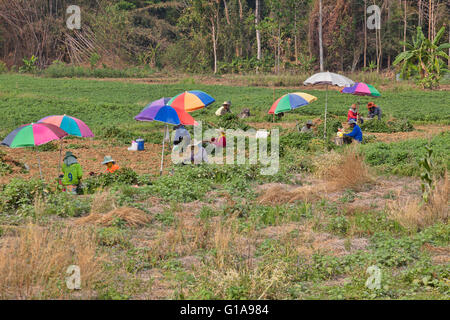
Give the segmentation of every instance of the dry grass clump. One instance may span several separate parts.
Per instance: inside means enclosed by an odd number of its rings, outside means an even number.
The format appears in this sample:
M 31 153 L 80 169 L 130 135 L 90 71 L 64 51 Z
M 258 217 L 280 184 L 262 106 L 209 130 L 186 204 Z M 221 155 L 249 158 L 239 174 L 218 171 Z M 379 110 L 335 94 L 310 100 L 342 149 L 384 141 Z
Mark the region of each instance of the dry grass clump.
M 96 255 L 97 247 L 94 233 L 72 227 L 61 227 L 45 228 L 30 224 L 18 231 L 16 236 L 8 237 L 2 240 L 0 248 L 0 299 L 66 299 L 77 295 L 78 297 L 89 298 L 93 295 L 93 287 L 100 279 L 102 268 L 101 264 L 105 257 Z M 65 273 L 70 265 L 76 265 L 80 267 L 81 279 L 81 291 L 71 291 L 66 288 L 65 279 L 69 276 Z
M 105 214 L 91 213 L 90 215 L 81 218 L 76 221 L 76 223 L 81 225 L 86 224 L 95 224 L 105 226 L 111 226 L 115 220 L 119 218 L 125 221 L 128 226 L 135 227 L 141 226 L 146 224 L 151 221 L 151 217 L 144 212 L 138 209 L 129 207 L 122 207 L 113 210 Z
M 285 187 L 279 186 L 275 186 L 267 189 L 258 199 L 260 203 L 271 204 L 275 204 L 292 203 L 298 201 L 310 201 L 320 199 L 322 194 L 326 191 L 326 184 L 319 184 L 304 186 L 298 188 L 291 191 L 288 191 Z
M 370 174 L 368 166 L 364 162 L 364 157 L 358 153 L 356 146 L 348 149 L 342 154 L 339 154 L 335 152 L 328 153 L 315 160 L 316 174 L 319 178 L 325 179 L 329 185 L 328 189 L 340 190 L 347 189 L 360 190 L 364 185 L 373 181 L 373 179 Z
M 428 203 L 424 203 L 418 199 L 412 199 L 410 198 L 405 201 L 399 202 L 393 202 L 389 204 L 389 209 L 388 214 L 390 218 L 394 220 L 407 229 L 412 231 L 416 231 L 439 222 L 448 223 L 449 211 L 449 183 L 448 174 L 446 173 L 443 179 L 437 181 Z
M 92 199 L 91 213 L 99 213 L 97 214 L 105 213 L 109 212 L 117 208 L 114 197 L 113 196 L 109 191 L 102 191 L 104 192 L 96 193 L 94 196 L 93 201 Z

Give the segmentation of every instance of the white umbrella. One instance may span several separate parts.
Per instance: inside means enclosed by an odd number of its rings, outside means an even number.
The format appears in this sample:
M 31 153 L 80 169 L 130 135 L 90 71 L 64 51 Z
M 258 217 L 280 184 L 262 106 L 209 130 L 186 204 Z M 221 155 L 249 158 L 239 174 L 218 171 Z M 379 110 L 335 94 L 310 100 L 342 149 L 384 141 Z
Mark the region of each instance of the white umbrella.
M 354 85 L 354 81 L 344 76 L 335 73 L 327 72 L 322 72 L 313 75 L 305 81 L 304 80 L 304 85 L 315 85 L 326 84 L 326 91 L 325 112 L 324 135 L 324 139 L 326 139 L 326 134 L 327 112 L 328 86 L 329 85 L 334 85 L 342 87 L 348 87 Z

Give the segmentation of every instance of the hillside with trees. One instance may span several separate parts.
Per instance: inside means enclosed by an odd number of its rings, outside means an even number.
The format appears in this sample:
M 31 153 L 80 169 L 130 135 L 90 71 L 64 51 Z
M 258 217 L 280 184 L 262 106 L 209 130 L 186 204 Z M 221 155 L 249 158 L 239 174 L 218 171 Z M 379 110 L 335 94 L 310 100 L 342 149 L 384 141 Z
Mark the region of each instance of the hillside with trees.
M 35 65 L 40 68 L 46 68 L 56 60 L 69 64 L 121 68 L 127 66 L 147 66 L 153 68 L 195 73 L 242 73 L 249 72 L 286 73 L 303 73 L 320 69 L 320 44 L 319 25 L 322 20 L 323 69 L 344 72 L 372 70 L 377 72 L 393 70 L 393 62 L 399 54 L 407 50 L 405 42 L 411 42 L 420 26 L 426 40 L 433 41 L 443 27 L 440 43 L 448 42 L 450 35 L 449 17 L 450 2 L 443 0 L 421 0 L 417 1 L 397 0 L 213 0 L 175 0 L 171 1 L 151 0 L 116 0 L 76 1 L 81 9 L 81 29 L 70 30 L 66 27 L 67 9 L 71 2 L 64 0 L 0 0 L 0 59 L 9 67 L 18 68 L 23 65 L 25 59 L 35 56 Z M 370 15 L 366 8 L 375 4 L 381 9 L 381 30 L 365 28 Z M 450 63 L 443 54 L 439 62 L 446 68 Z

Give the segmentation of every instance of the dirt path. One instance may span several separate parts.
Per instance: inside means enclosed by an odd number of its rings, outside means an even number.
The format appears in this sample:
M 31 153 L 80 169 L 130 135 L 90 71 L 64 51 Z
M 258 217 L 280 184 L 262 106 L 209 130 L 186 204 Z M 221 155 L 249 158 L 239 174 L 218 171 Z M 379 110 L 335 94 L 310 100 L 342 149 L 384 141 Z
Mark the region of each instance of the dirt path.
M 450 129 L 450 125 L 414 125 L 416 130 L 409 132 L 385 133 L 368 133 L 366 134 L 376 136 L 377 140 L 381 142 L 394 142 L 416 138 L 426 138 L 431 137 L 442 132 L 449 131 Z
M 111 155 L 120 167 L 128 167 L 140 174 L 154 174 L 159 173 L 161 152 L 161 146 L 147 143 L 144 151 L 127 151 L 128 145 L 109 145 L 103 141 L 91 140 L 87 139 L 81 140 L 63 140 L 63 156 L 66 151 L 72 151 L 78 158 L 84 172 L 84 177 L 88 176 L 89 172 L 99 173 L 104 172 L 105 168 L 101 163 L 105 155 Z M 6 183 L 14 177 L 21 177 L 27 179 L 39 177 L 39 172 L 37 160 L 37 153 L 29 148 L 10 149 L 5 147 L 1 149 L 6 152 L 6 161 L 13 169 L 13 174 L 0 177 L 0 184 Z M 51 151 L 39 152 L 43 176 L 46 181 L 51 181 L 59 175 L 58 171 L 59 161 L 59 150 Z M 30 167 L 29 173 L 22 173 L 20 168 L 13 163 L 13 160 L 26 164 Z M 165 156 L 165 167 L 170 165 L 170 156 Z

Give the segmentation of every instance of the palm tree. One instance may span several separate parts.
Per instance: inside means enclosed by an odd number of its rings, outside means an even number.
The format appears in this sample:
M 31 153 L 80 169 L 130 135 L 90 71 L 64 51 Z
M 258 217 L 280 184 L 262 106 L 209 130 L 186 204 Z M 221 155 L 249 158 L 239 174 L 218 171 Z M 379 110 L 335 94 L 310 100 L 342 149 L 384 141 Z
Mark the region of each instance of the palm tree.
M 426 38 L 422 31 L 422 27 L 418 26 L 416 35 L 412 39 L 412 43 L 403 43 L 408 49 L 397 56 L 393 64 L 394 66 L 400 64 L 401 64 L 401 75 L 403 79 L 408 79 L 412 76 L 416 76 L 419 83 L 422 84 L 424 88 L 429 88 L 438 87 L 440 79 L 443 73 L 449 71 L 446 67 L 444 59 L 449 59 L 449 57 L 444 50 L 450 48 L 450 43 L 438 44 L 445 31 L 445 27 L 442 27 L 432 41 Z

